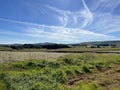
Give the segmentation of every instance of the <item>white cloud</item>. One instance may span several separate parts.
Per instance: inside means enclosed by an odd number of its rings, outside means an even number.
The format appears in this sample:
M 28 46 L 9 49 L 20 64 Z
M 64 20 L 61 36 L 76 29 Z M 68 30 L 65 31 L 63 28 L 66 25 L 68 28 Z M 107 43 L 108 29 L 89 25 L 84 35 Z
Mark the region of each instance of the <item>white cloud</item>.
M 53 42 L 52 41 L 60 43 L 60 42 L 67 43 L 79 42 L 84 41 L 100 40 L 104 40 L 115 39 L 114 37 L 103 34 L 96 33 L 94 32 L 79 28 L 72 28 L 60 26 L 55 26 L 41 25 L 27 22 L 17 21 L 5 19 L 3 19 L 3 20 L 13 23 L 23 24 L 27 26 L 25 27 L 23 27 L 23 29 L 21 33 L 20 33 L 16 31 L 17 32 L 10 31 L 0 30 L 0 34 L 15 36 L 16 36 L 20 37 L 18 36 L 30 37 L 37 38 L 41 40 L 43 39 L 44 41 L 44 39 L 48 41 L 49 41 Z
M 54 26 L 56 27 L 49 27 L 49 31 L 46 31 L 46 27 L 44 27 L 44 30 L 40 29 L 40 27 L 38 28 L 27 28 L 24 30 L 28 30 L 26 32 L 28 36 L 37 37 L 35 38 L 39 38 L 43 39 L 42 38 L 46 39 L 46 38 L 53 41 L 59 42 L 63 42 L 67 43 L 76 42 L 87 41 L 91 40 L 89 41 L 96 40 L 104 40 L 115 39 L 114 37 L 103 34 L 101 34 L 85 30 L 77 28 L 70 28 L 60 27 Z M 48 25 L 47 28 L 48 30 Z
M 46 7 L 48 8 L 55 13 L 55 16 L 59 21 L 61 25 L 62 26 L 55 26 L 43 25 L 36 23 L 32 23 L 28 22 L 18 21 L 2 18 L 0 18 L 0 20 L 5 21 L 10 23 L 23 24 L 24 26 L 21 33 L 17 32 L 10 31 L 0 30 L 0 34 L 16 36 L 23 36 L 37 38 L 41 40 L 45 40 L 44 39 L 51 42 L 55 42 L 72 43 L 84 41 L 90 41 L 105 40 L 109 40 L 116 39 L 115 37 L 111 36 L 108 35 L 108 34 L 116 32 L 120 32 L 120 21 L 119 23 L 120 16 L 115 16 L 111 14 L 111 12 L 108 13 L 104 12 L 94 12 L 94 14 L 91 12 L 86 3 L 85 0 L 82 0 L 83 5 L 84 7 L 83 9 L 78 11 L 62 10 L 55 7 L 49 6 Z M 108 3 L 109 0 L 108 0 L 105 2 L 105 0 L 100 0 L 98 4 L 94 7 L 97 8 L 100 6 L 101 2 L 107 3 Z M 90 28 L 91 29 L 84 29 L 90 24 L 92 24 Z M 113 5 L 114 4 L 110 4 L 106 7 L 112 7 Z M 114 7 L 115 9 L 115 6 Z
M 99 0 L 96 2 L 92 2 L 93 6 L 92 4 L 90 8 L 92 9 L 92 10 L 94 14 L 94 19 L 91 26 L 89 28 L 90 30 L 95 32 L 104 34 L 111 35 L 113 34 L 114 35 L 113 33 L 120 33 L 120 20 L 119 22 L 120 18 L 120 15 L 114 14 L 114 11 L 117 10 L 117 12 L 119 12 L 118 8 L 116 9 L 116 6 L 117 8 L 119 4 L 120 6 L 120 0 Z
M 26 25 L 37 26 L 41 26 L 41 27 L 45 25 L 43 25 L 35 23 L 28 22 L 15 20 L 8 19 L 4 18 L 0 18 L 1 21 L 9 22 L 10 23 L 14 23 Z
M 95 25 L 91 26 L 91 30 L 97 31 L 97 32 L 105 34 L 109 34 L 113 33 L 120 32 L 120 23 L 119 19 L 120 21 L 120 16 L 115 16 L 110 13 L 103 13 L 105 14 L 101 13 L 103 14 L 99 13 L 95 13 L 94 15 L 96 16 L 94 16 L 96 21 L 92 23 L 95 23 L 93 24 Z
M 89 24 L 92 23 L 93 17 L 93 16 L 86 4 L 84 0 L 82 0 L 84 8 L 83 10 L 75 11 L 73 12 L 71 11 L 58 9 L 58 8 L 47 5 L 46 7 L 47 7 L 53 11 L 57 13 L 57 16 L 56 16 L 62 25 L 62 26 L 67 27 L 72 27 L 70 26 L 74 27 L 77 26 L 75 27 L 79 27 L 83 28 Z
M 87 6 L 87 5 L 84 0 L 82 0 L 84 6 L 86 10 L 87 11 L 85 15 L 89 15 L 87 16 L 91 23 L 93 19 L 93 18 L 92 14 Z

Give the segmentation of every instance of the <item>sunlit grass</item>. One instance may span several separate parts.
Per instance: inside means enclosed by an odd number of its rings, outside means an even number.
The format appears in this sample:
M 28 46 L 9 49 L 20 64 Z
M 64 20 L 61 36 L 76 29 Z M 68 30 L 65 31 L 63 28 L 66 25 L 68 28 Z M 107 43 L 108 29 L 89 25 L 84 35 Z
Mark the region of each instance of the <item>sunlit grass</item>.
M 95 73 L 99 72 L 105 69 L 110 69 L 114 66 L 112 65 L 120 65 L 120 56 L 117 54 L 113 54 L 109 55 L 105 54 L 98 55 L 100 54 L 72 54 L 61 58 L 59 58 L 56 60 L 33 60 L 35 59 L 24 61 L 19 61 L 11 63 L 1 64 L 0 67 L 0 87 L 5 88 L 3 89 L 6 90 L 102 90 L 100 86 L 98 84 L 91 82 L 85 83 L 85 84 L 81 82 L 74 86 L 70 88 L 66 87 L 67 83 L 67 82 L 71 77 L 75 76 L 88 74 Z M 108 84 L 112 82 L 108 79 L 104 79 L 104 81 L 107 85 Z M 0 88 L 2 90 L 4 90 L 2 89 Z

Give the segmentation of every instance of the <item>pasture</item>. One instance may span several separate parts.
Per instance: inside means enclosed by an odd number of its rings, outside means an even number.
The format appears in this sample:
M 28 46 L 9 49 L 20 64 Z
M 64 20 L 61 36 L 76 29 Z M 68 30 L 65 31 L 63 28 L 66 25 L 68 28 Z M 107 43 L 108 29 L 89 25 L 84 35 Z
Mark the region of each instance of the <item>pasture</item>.
M 57 53 L 37 52 L 0 52 L 1 63 L 0 66 L 0 90 L 119 90 L 120 88 L 120 55 L 118 54 L 106 54 L 86 53 L 74 53 L 76 54 L 70 53 L 72 54 L 66 53 Z
M 42 52 L 18 52 L 4 51 L 0 51 L 0 63 L 6 63 L 18 61 L 30 60 L 30 59 L 45 60 L 46 59 L 53 60 L 58 59 L 56 58 L 61 57 L 68 54 L 69 53 L 56 53 Z

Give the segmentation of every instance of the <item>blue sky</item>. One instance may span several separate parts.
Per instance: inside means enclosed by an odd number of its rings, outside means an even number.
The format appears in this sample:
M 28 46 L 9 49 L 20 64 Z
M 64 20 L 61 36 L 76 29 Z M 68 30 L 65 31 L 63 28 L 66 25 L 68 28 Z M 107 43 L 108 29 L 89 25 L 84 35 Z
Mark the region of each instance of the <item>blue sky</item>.
M 45 42 L 66 43 L 76 43 L 90 41 L 94 41 L 115 40 L 120 40 L 120 0 L 0 0 L 0 44 L 5 43 L 3 44 L 12 43 L 34 43 Z

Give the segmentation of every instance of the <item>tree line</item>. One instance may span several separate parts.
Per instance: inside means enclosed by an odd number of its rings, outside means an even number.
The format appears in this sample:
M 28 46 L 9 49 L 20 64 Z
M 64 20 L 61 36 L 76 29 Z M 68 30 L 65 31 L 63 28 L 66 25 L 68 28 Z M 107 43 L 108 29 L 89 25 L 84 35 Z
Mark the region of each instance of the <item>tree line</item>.
M 50 44 L 44 45 L 30 44 L 25 44 L 23 45 L 11 45 L 11 48 L 14 49 L 26 49 L 24 48 L 31 49 L 31 48 L 42 49 L 42 48 L 45 49 L 53 49 L 66 48 L 70 48 L 70 46 L 63 44 Z

